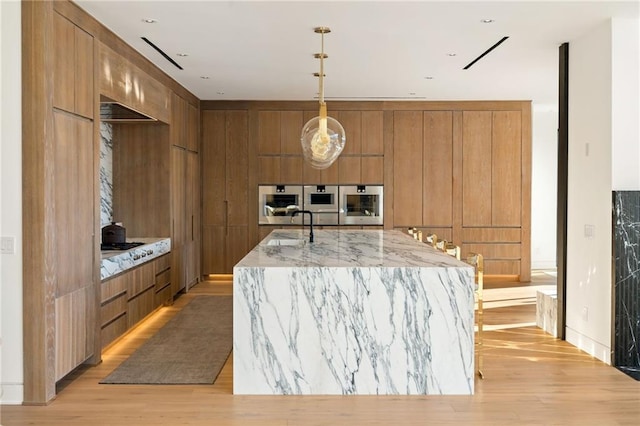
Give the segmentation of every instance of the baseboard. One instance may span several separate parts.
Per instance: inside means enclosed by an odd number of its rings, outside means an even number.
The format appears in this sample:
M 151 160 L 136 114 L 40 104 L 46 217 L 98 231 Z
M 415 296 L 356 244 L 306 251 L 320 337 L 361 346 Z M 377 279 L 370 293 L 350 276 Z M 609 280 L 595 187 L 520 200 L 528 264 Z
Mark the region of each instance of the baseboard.
M 582 334 L 566 326 L 565 331 L 566 333 L 565 340 L 579 349 L 609 365 L 611 365 L 611 348 L 601 344 Z
M 20 383 L 21 384 L 16 384 L 0 383 L 0 404 L 5 405 L 22 405 L 24 396 L 24 385 Z

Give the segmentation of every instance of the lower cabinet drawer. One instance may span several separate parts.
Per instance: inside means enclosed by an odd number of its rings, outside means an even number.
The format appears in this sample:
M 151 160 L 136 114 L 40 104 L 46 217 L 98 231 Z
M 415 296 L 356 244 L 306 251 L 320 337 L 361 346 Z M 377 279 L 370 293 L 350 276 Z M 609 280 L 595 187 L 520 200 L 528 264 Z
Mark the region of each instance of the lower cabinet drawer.
M 128 306 L 127 311 L 128 315 L 128 327 L 131 328 L 150 313 L 154 310 L 155 291 L 153 285 L 145 291 L 134 298 L 128 301 Z
M 111 322 L 115 318 L 116 318 L 127 312 L 127 301 L 126 292 L 122 292 L 121 294 L 117 296 L 106 302 L 102 303 L 100 311 L 101 325 L 103 326 Z
M 171 301 L 172 297 L 171 285 L 168 282 L 166 286 L 155 293 L 155 306 L 159 306 L 167 302 Z
M 171 281 L 171 269 L 168 269 L 163 272 L 159 273 L 155 278 L 155 288 L 156 292 L 157 292 L 169 285 Z
M 118 317 L 106 325 L 102 327 L 101 334 L 101 344 L 102 348 L 107 346 L 127 331 L 128 327 L 127 322 L 127 315 L 125 312 L 122 316 Z

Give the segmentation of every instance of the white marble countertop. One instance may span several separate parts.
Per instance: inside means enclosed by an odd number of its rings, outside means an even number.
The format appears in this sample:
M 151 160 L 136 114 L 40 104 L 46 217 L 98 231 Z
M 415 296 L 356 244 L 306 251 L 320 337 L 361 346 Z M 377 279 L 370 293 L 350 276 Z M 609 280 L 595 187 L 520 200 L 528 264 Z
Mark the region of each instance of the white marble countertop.
M 314 230 L 314 242 L 310 244 L 308 228 L 304 230 L 274 230 L 236 265 L 236 267 L 431 267 L 460 267 L 469 265 L 416 240 L 400 231 L 366 230 Z M 275 240 L 298 240 L 303 244 L 299 246 L 283 245 L 272 245 Z
M 144 244 L 129 250 L 110 250 L 101 252 L 101 280 L 107 279 L 134 267 L 140 265 L 165 254 L 171 251 L 171 238 L 148 238 L 133 238 L 128 238 L 126 242 L 143 242 Z

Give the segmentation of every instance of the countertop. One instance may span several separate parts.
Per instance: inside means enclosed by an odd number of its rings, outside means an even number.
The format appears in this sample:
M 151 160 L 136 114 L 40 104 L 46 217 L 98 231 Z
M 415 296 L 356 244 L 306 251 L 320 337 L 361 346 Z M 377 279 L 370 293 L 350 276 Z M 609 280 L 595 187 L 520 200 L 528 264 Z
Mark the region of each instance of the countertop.
M 161 256 L 171 251 L 171 239 L 167 237 L 149 238 L 134 238 L 127 238 L 127 242 L 142 242 L 146 244 L 127 250 L 110 250 L 101 252 L 101 281 L 109 278 Z
M 305 230 L 274 230 L 237 264 L 236 267 L 311 267 L 315 266 L 332 267 L 457 267 L 468 265 L 444 253 L 435 250 L 428 245 L 411 238 L 399 231 L 367 230 L 314 230 L 314 243 L 309 243 L 309 231 Z M 269 245 L 271 240 L 300 240 L 304 242 L 302 246 Z

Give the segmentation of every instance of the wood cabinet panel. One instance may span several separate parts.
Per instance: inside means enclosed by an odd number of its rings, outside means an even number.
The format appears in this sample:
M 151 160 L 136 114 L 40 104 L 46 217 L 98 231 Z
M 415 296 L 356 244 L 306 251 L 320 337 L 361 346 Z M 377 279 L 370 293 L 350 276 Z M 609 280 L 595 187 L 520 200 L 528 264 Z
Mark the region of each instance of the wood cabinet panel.
M 226 238 L 227 240 L 226 244 L 227 249 L 225 263 L 225 268 L 224 273 L 233 273 L 233 266 L 237 263 L 249 252 L 250 248 L 248 245 L 248 226 L 229 226 L 227 232 Z
M 127 309 L 127 300 L 126 293 L 123 293 L 118 296 L 106 302 L 101 304 L 100 314 L 101 322 L 101 326 L 105 327 L 104 326 L 126 313 Z
M 281 126 L 280 119 L 281 113 L 278 111 L 258 111 L 258 155 L 279 155 L 281 152 Z
M 94 38 L 89 34 L 77 27 L 75 29 L 75 57 L 74 61 L 75 69 L 75 82 L 74 86 L 75 92 L 74 100 L 75 104 L 75 112 L 81 115 L 89 118 L 93 118 L 96 99 L 94 95 Z
M 126 273 L 122 274 L 102 282 L 101 285 L 101 302 L 105 302 L 110 299 L 111 299 L 120 294 L 125 293 L 129 287 L 128 280 L 132 279 L 133 275 Z
M 226 233 L 226 226 L 203 226 L 202 244 L 203 248 L 202 265 L 202 271 L 204 275 L 213 274 L 217 274 L 224 273 L 225 267 Z
M 282 111 L 280 118 L 281 143 L 280 152 L 286 155 L 302 155 L 302 150 L 300 141 L 302 128 L 304 124 L 303 121 L 303 115 L 302 111 Z
M 147 262 L 127 273 L 132 276 L 127 282 L 128 286 L 127 291 L 127 299 L 130 300 L 134 298 L 141 293 L 147 290 L 151 287 L 155 286 L 155 270 L 152 262 Z
M 277 184 L 281 182 L 280 176 L 281 164 L 281 156 L 260 156 L 258 159 L 258 184 Z M 300 167 L 302 168 L 302 164 Z
M 113 321 L 103 326 L 101 330 L 101 347 L 104 348 L 114 341 L 123 334 L 127 331 L 127 316 L 128 315 L 124 314 Z
M 186 239 L 186 231 L 185 233 L 186 219 L 184 216 L 185 196 L 184 180 L 186 167 L 185 154 L 185 150 L 179 147 L 173 146 L 171 149 L 171 194 L 172 240 L 172 250 L 180 250 L 185 243 Z
M 475 252 L 483 255 L 486 260 L 519 260 L 521 257 L 520 244 L 516 243 L 463 243 L 462 248 L 462 253 Z
M 173 92 L 171 95 L 171 109 L 170 138 L 172 145 L 181 147 L 187 149 L 189 142 L 187 139 L 187 122 L 186 118 L 187 112 L 187 102 L 182 98 Z
M 361 151 L 363 155 L 384 155 L 383 134 L 383 111 L 362 111 L 361 116 L 362 123 L 361 138 Z
M 280 181 L 274 183 L 289 184 L 299 184 L 302 182 L 303 164 L 303 157 L 286 157 L 282 156 L 280 160 Z
M 423 212 L 422 201 L 423 191 L 422 187 L 423 159 L 423 113 L 419 111 L 395 111 L 394 118 L 393 140 L 394 144 L 393 153 L 393 168 L 394 172 L 393 185 L 394 226 L 410 226 L 421 224 Z
M 361 159 L 361 184 L 378 184 L 382 185 L 384 182 L 384 157 L 380 156 L 362 156 Z
M 499 228 L 462 228 L 462 240 L 466 243 L 510 242 L 520 242 L 521 238 L 521 228 Z
M 156 275 L 155 280 L 155 285 L 154 287 L 156 292 L 157 292 L 163 289 L 171 283 L 171 269 L 168 269 Z
M 491 189 L 492 215 L 492 225 L 497 226 L 521 225 L 522 187 L 522 148 L 521 111 L 493 111 L 492 168 L 493 172 Z
M 485 272 L 484 270 L 485 276 L 490 275 L 516 275 L 522 277 L 524 272 L 521 268 L 521 260 L 499 260 L 485 259 L 484 264 Z
M 94 177 L 93 122 L 62 112 L 55 111 L 54 116 L 54 158 L 53 158 L 55 206 L 53 211 L 55 227 L 55 255 L 57 272 L 56 293 L 58 297 L 92 285 L 95 248 L 93 235 L 94 229 Z M 69 248 L 73 248 L 73 256 L 69 255 Z
M 432 226 L 453 226 L 453 116 L 451 111 L 438 111 L 436 112 L 424 112 L 423 121 L 423 211 L 422 224 Z
M 157 275 L 171 267 L 171 255 L 170 253 L 159 257 L 154 260 L 154 271 L 156 275 Z
M 124 224 L 130 237 L 151 237 L 170 236 L 172 231 L 171 190 L 172 167 L 169 137 L 170 129 L 166 124 L 123 124 L 112 126 L 113 130 L 113 216 L 115 220 Z
M 59 297 L 55 301 L 55 377 L 57 381 L 87 359 L 93 354 L 93 324 L 89 320 L 90 305 L 94 300 L 92 293 L 89 288 L 85 287 Z
M 339 169 L 339 161 L 335 161 L 332 165 L 327 168 L 320 171 L 320 184 L 339 184 L 340 180 Z
M 228 226 L 246 225 L 248 221 L 247 194 L 248 188 L 248 119 L 246 111 L 227 111 L 226 124 L 226 163 L 230 166 L 226 171 L 226 200 L 228 201 L 227 212 L 227 222 Z
M 155 292 L 152 286 L 145 291 L 136 296 L 135 298 L 128 301 L 127 305 L 127 325 L 129 329 L 134 326 L 152 312 L 155 307 Z
M 339 166 L 339 184 L 358 184 L 362 183 L 361 174 L 361 156 L 341 156 L 338 158 Z
M 215 225 L 226 225 L 226 118 L 226 111 L 205 110 L 202 115 L 202 154 L 203 158 L 202 179 L 203 184 L 202 195 L 202 221 L 204 226 Z
M 337 119 L 342 125 L 345 130 L 346 136 L 346 143 L 341 155 L 361 155 L 362 151 L 362 117 L 360 111 L 337 111 L 330 115 Z
M 200 152 L 200 116 L 199 109 L 195 106 L 191 104 L 187 103 L 187 144 L 186 148 L 191 151 L 196 152 Z
M 53 77 L 54 81 L 53 88 L 53 105 L 58 108 L 71 112 L 75 112 L 75 71 L 74 67 L 75 61 L 75 25 L 64 17 L 57 13 L 53 13 L 54 47 L 54 53 L 53 57 L 54 67 Z
M 307 161 L 303 161 L 303 184 L 313 184 L 322 183 L 322 171 L 318 169 L 313 168 Z
M 463 172 L 463 205 L 462 209 L 463 215 L 463 226 L 492 226 L 491 195 L 487 190 L 492 184 L 492 173 L 491 169 L 492 161 L 491 147 L 492 129 L 492 111 L 463 111 L 463 162 L 462 166 Z

